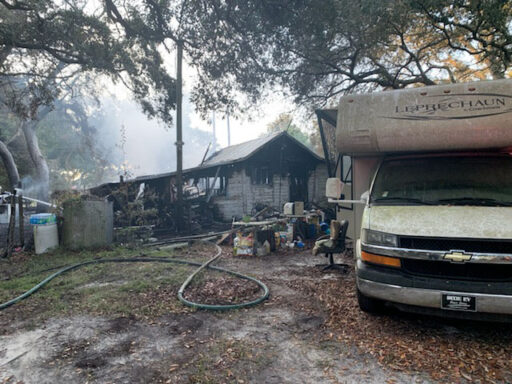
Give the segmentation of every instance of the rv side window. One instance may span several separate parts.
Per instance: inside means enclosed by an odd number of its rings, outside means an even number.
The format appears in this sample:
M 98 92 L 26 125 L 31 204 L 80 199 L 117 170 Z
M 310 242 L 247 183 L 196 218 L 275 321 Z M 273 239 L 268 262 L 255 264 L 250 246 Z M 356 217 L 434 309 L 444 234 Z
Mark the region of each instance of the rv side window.
M 343 155 L 342 158 L 342 163 L 341 174 L 342 180 L 345 184 L 350 183 L 352 183 L 352 158 L 349 156 Z

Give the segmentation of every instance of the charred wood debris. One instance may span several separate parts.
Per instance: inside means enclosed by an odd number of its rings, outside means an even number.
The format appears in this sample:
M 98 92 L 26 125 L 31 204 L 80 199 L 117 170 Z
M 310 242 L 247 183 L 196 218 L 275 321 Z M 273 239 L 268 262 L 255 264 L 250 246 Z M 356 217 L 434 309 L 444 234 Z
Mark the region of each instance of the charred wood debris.
M 282 223 L 288 220 L 280 211 L 273 207 L 263 204 L 255 204 L 250 215 L 233 217 L 231 222 L 223 221 L 216 205 L 212 200 L 208 199 L 208 194 L 194 187 L 184 186 L 183 219 L 185 226 L 185 231 L 179 231 L 176 220 L 177 202 L 159 193 L 158 187 L 128 182 L 122 182 L 103 185 L 89 192 L 99 197 L 105 198 L 113 202 L 114 208 L 114 224 L 115 242 L 120 243 L 166 244 L 181 241 L 191 241 L 206 237 L 216 238 L 220 242 L 231 243 L 236 233 L 241 227 L 234 222 L 244 221 L 243 231 L 248 231 L 268 226 L 268 222 Z M 309 202 L 306 206 L 311 212 L 316 211 L 328 220 L 335 217 L 335 211 Z

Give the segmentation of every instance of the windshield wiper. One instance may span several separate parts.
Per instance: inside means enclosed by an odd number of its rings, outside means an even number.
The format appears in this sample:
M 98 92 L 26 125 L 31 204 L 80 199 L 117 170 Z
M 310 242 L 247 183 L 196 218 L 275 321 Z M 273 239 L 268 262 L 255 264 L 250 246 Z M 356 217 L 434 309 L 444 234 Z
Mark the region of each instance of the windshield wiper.
M 398 197 L 386 197 L 376 198 L 372 199 L 372 202 L 406 202 L 421 205 L 434 205 L 435 203 L 431 201 L 419 199 L 420 198 L 404 197 L 400 197 L 396 196 Z
M 462 198 L 454 198 L 440 199 L 436 202 L 457 205 L 467 205 L 488 206 L 512 206 L 512 202 L 496 200 L 497 199 L 487 198 L 460 197 Z

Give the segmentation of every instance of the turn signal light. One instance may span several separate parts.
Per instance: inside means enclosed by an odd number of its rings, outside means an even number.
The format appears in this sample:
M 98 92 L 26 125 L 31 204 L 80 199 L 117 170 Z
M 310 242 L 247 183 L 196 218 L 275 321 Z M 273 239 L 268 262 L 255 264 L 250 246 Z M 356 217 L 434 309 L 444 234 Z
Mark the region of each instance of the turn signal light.
M 399 258 L 377 255 L 363 251 L 362 250 L 361 255 L 362 260 L 370 263 L 388 266 L 400 268 L 401 267 L 401 263 Z

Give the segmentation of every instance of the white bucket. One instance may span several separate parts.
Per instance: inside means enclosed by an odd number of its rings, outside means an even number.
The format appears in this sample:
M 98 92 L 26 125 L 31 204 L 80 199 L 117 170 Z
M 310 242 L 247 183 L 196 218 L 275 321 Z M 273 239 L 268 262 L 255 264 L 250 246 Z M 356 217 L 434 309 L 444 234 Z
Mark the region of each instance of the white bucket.
M 34 237 L 35 253 L 40 254 L 44 253 L 53 248 L 58 247 L 58 235 L 57 224 L 54 223 L 50 224 L 34 225 Z

